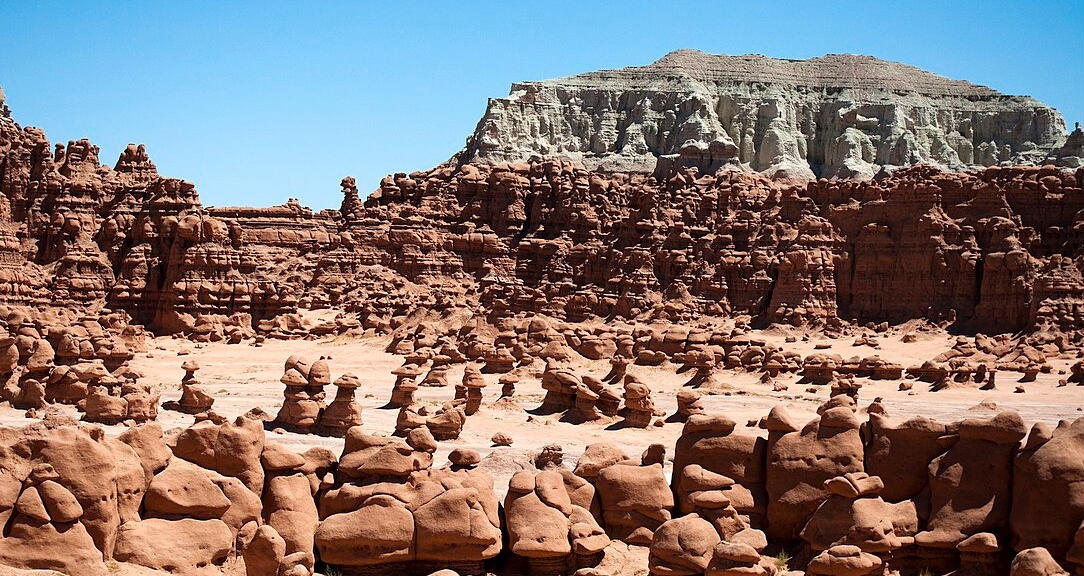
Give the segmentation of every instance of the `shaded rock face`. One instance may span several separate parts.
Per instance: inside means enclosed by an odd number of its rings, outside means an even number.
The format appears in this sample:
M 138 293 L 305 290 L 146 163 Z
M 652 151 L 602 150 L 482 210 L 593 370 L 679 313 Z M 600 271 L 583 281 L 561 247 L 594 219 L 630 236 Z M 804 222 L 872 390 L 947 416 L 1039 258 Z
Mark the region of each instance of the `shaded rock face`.
M 424 446 L 410 437 L 405 441 L 366 434 L 358 426 L 351 429 L 346 438 L 335 487 L 321 497 L 319 511 L 320 521 L 315 533 L 315 544 L 323 561 L 335 567 L 378 567 L 377 573 L 409 573 L 421 566 L 455 566 L 475 574 L 484 561 L 497 555 L 502 550 L 502 534 L 498 500 L 489 474 L 458 458 L 460 466 L 438 469 L 431 468 L 434 445 Z
M 826 481 L 838 475 L 863 471 L 863 447 L 859 431 L 859 423 L 854 417 L 850 407 L 840 406 L 825 411 L 819 420 L 814 420 L 798 431 L 789 432 L 769 439 L 766 488 L 768 495 L 767 517 L 769 538 L 792 539 L 800 532 L 804 524 L 827 495 L 823 487 Z
M 1029 97 L 1004 95 L 986 87 L 946 78 L 909 66 L 865 56 L 834 54 L 807 60 L 780 60 L 757 55 L 726 56 L 681 49 L 647 66 L 598 71 L 558 79 L 513 84 L 507 98 L 492 99 L 465 149 L 456 156 L 457 162 L 517 162 L 536 156 L 573 158 L 592 168 L 648 172 L 692 165 L 710 173 L 725 165 L 741 166 L 777 178 L 835 177 L 868 179 L 881 169 L 926 162 L 957 170 L 965 167 L 1040 161 L 1066 141 L 1067 129 L 1059 113 Z
M 916 535 L 915 539 L 920 545 L 935 548 L 954 547 L 967 537 L 977 533 L 999 531 L 1008 525 L 1011 506 L 1013 455 L 1026 431 L 1019 415 L 1014 412 L 1004 412 L 988 419 L 966 419 L 959 423 L 959 439 L 951 448 L 929 464 L 930 516 L 927 522 L 927 530 Z
M 748 434 L 734 433 L 737 424 L 725 417 L 702 415 L 690 417 L 675 446 L 674 469 L 680 472 L 673 475 L 672 485 L 679 498 L 679 505 L 683 513 L 695 508 L 687 503 L 692 493 L 710 488 L 721 490 L 737 511 L 746 516 L 755 527 L 763 526 L 767 509 L 766 474 L 765 469 L 767 446 L 764 438 Z M 700 466 L 695 475 L 679 473 L 695 466 Z M 718 478 L 718 482 L 709 482 Z
M 562 571 L 570 567 L 580 565 L 592 565 L 598 561 L 597 555 L 610 543 L 610 539 L 599 525 L 589 509 L 595 491 L 587 482 L 565 470 L 546 470 L 536 474 L 526 471 L 519 471 L 511 478 L 504 506 L 510 553 L 526 560 L 533 572 L 543 570 L 548 567 Z
M 1036 425 L 1032 430 L 1025 445 L 1015 455 L 1013 471 L 1013 506 L 1010 518 L 1014 547 L 1018 550 L 1042 546 L 1060 559 L 1073 545 L 1072 536 L 1084 521 L 1084 418 L 1072 422 L 1062 421 L 1052 430 L 1043 425 Z M 1033 486 L 1041 486 L 1042 490 L 1034 490 Z

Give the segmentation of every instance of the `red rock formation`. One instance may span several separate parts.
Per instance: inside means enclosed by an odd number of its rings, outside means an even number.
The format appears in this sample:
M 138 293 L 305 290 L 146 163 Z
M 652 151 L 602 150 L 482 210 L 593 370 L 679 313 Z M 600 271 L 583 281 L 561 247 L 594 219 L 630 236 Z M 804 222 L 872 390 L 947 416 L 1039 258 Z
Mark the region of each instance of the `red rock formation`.
M 930 514 L 925 530 L 916 534 L 915 541 L 919 546 L 937 550 L 953 548 L 969 536 L 981 532 L 997 532 L 1008 526 L 1010 509 L 1013 455 L 1026 432 L 1019 415 L 1007 410 L 989 419 L 967 419 L 959 423 L 959 440 L 947 451 L 929 464 Z M 980 475 L 959 474 L 959 470 L 974 469 L 981 465 L 985 471 Z
M 863 471 L 863 446 L 859 431 L 860 424 L 854 415 L 855 407 L 853 400 L 846 396 L 836 396 L 823 407 L 821 416 L 801 429 L 773 425 L 769 416 L 769 430 L 778 433 L 777 437 L 769 436 L 766 485 L 768 495 L 767 518 L 767 533 L 770 538 L 794 539 L 823 499 L 827 496 L 823 486 L 825 481 L 843 474 Z
M 0 165 L 4 166 L 0 194 L 0 301 L 11 304 L 48 304 L 84 309 L 108 305 L 131 313 L 136 321 L 166 331 L 181 331 L 222 336 L 221 319 L 237 313 L 249 314 L 257 319 L 291 310 L 297 301 L 288 293 L 281 293 L 270 280 L 253 277 L 260 257 L 244 249 L 239 228 L 200 212 L 199 200 L 191 183 L 160 177 L 143 146 L 128 145 L 112 169 L 99 163 L 99 149 L 86 140 L 72 141 L 50 153 L 49 144 L 39 129 L 19 127 L 7 115 L 0 118 Z M 329 245 L 327 234 L 317 240 Z
M 304 306 L 336 305 L 359 314 L 363 326 L 391 332 L 415 313 L 479 307 L 497 317 L 523 310 L 576 321 L 590 315 L 682 319 L 703 315 L 747 314 L 759 323 L 832 324 L 842 320 L 899 322 L 917 317 L 955 321 L 959 328 L 993 333 L 1043 327 L 1080 332 L 1083 283 L 1080 266 L 1084 168 L 1073 172 L 1053 167 L 993 167 L 976 173 L 948 173 L 920 164 L 866 181 L 771 182 L 763 176 L 724 169 L 709 175 L 687 167 L 666 175 L 591 172 L 563 160 L 477 166 L 445 164 L 429 171 L 389 176 L 362 202 L 352 177 L 343 179 L 344 200 L 340 209 L 314 213 L 293 200 L 272 208 L 202 208 L 192 183 L 161 177 L 142 146 L 128 146 L 112 169 L 99 163 L 99 150 L 85 139 L 52 150 L 40 129 L 23 128 L 4 115 L 0 128 L 0 302 L 23 305 L 51 302 L 79 308 L 107 304 L 160 331 L 189 333 L 198 339 L 238 341 L 256 329 L 280 330 L 275 318 Z M 589 357 L 612 354 L 613 336 L 591 335 L 577 345 Z M 507 369 L 511 356 L 494 353 L 492 369 Z M 325 330 L 350 330 L 348 322 Z
M 610 536 L 629 543 L 645 545 L 650 543 L 655 530 L 670 518 L 674 504 L 673 496 L 666 483 L 661 464 L 641 466 L 639 462 L 622 462 L 601 469 L 596 480 L 604 526 Z
M 676 448 L 673 492 L 662 470 L 665 448 L 656 444 L 632 461 L 612 445 L 589 445 L 574 471 L 561 467 L 561 446 L 547 446 L 534 462 L 541 472 L 519 471 L 511 479 L 502 517 L 489 474 L 479 469 L 481 454 L 461 447 L 450 452 L 448 468 L 433 468 L 436 440 L 422 427 L 411 431 L 405 440 L 369 435 L 356 426 L 348 430 L 341 462 L 319 447 L 299 455 L 264 439 L 261 422 L 244 418 L 223 425 L 204 420 L 166 439 L 157 423 L 136 425 L 112 439 L 100 429 L 53 416 L 22 431 L 0 429 L 0 520 L 8 528 L 0 538 L 0 565 L 104 576 L 113 562 L 184 574 L 218 574 L 231 558 L 244 557 L 250 575 L 309 576 L 318 563 L 359 573 L 390 574 L 450 567 L 463 571 L 555 573 L 600 565 L 612 538 L 649 547 L 649 571 L 659 575 L 701 571 L 706 574 L 773 574 L 773 559 L 760 556 L 766 546 L 785 544 L 800 535 L 810 552 L 796 561 L 814 574 L 841 575 L 910 570 L 919 565 L 971 573 L 1005 572 L 1012 552 L 1019 552 L 1012 566 L 1017 573 L 1049 573 L 1057 563 L 1080 565 L 1080 420 L 1051 429 L 1038 425 L 1022 448 L 1023 429 L 1014 413 L 944 425 L 921 421 L 890 424 L 874 413 L 865 461 L 898 478 L 888 481 L 854 469 L 862 457 L 852 406 L 846 396 L 831 399 L 819 418 L 800 431 L 777 409 L 765 419 L 769 441 L 734 432 L 733 424 L 718 416 L 692 415 Z M 768 507 L 752 495 L 763 475 Z M 925 445 L 936 432 L 941 454 Z M 764 523 L 766 534 L 751 526 L 749 520 Z
M 575 568 L 588 568 L 598 563 L 602 552 L 610 541 L 589 510 L 582 506 L 583 502 L 574 502 L 562 472 L 545 470 L 536 474 L 521 470 L 511 477 L 504 506 L 511 553 L 525 560 L 532 573 L 548 574 L 565 572 Z
M 1061 421 L 1055 429 L 1040 424 L 1033 427 L 1024 446 L 1015 455 L 1013 466 L 1013 499 L 1010 520 L 1013 537 L 1013 547 L 1017 550 L 1039 547 L 1045 548 L 1058 560 L 1066 559 L 1084 517 L 1084 417 L 1071 422 Z
M 569 164 L 547 162 L 486 167 L 463 166 L 389 177 L 361 208 L 347 201 L 356 217 L 343 223 L 354 236 L 372 233 L 365 223 L 402 213 L 414 231 L 425 225 L 431 232 L 398 235 L 401 243 L 381 245 L 397 252 L 384 264 L 412 281 L 443 276 L 478 280 L 482 302 L 494 310 L 532 310 L 574 320 L 585 315 L 664 313 L 675 318 L 692 313 L 747 313 L 768 322 L 833 322 L 836 317 L 897 322 L 912 318 L 949 318 L 970 329 L 1012 331 L 1034 325 L 1042 313 L 1064 327 L 1081 320 L 1060 302 L 1077 300 L 1067 290 L 1082 287 L 1079 268 L 1059 267 L 1058 280 L 1041 280 L 1038 271 L 1051 256 L 1080 251 L 1064 234 L 1084 204 L 1079 193 L 1081 175 L 1047 168 L 990 169 L 976 174 L 952 174 L 919 165 L 870 182 L 817 181 L 801 186 L 772 183 L 756 176 L 730 172 L 702 176 L 687 170 L 662 183 L 641 175 L 588 173 Z M 417 251 L 440 254 L 440 269 L 401 265 L 400 258 Z M 432 233 L 447 240 L 435 243 Z
M 726 417 L 709 415 L 694 415 L 688 419 L 675 446 L 673 487 L 678 499 L 679 510 L 684 513 L 691 512 L 688 496 L 695 491 L 703 491 L 708 484 L 719 484 L 712 489 L 721 490 L 733 507 L 754 527 L 763 528 L 767 507 L 767 493 L 765 489 L 765 465 L 767 454 L 767 442 L 762 438 L 754 435 L 735 432 L 736 423 Z M 700 470 L 689 470 L 697 466 Z
M 461 567 L 465 570 L 476 570 L 482 562 L 500 552 L 502 543 L 497 501 L 490 475 L 469 465 L 448 469 L 433 469 L 431 453 L 436 447 L 368 435 L 356 427 L 348 433 L 337 476 L 337 485 L 320 499 L 320 522 L 315 535 L 316 546 L 324 562 L 334 566 L 378 568 L 388 574 L 416 570 L 423 566 Z

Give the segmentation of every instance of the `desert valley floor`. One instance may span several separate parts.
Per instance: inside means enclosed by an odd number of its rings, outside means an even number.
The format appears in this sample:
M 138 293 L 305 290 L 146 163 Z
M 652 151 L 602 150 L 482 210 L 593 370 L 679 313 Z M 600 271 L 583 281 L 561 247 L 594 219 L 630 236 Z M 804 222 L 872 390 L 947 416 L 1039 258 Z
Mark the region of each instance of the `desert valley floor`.
M 283 404 L 282 363 L 294 353 L 312 361 L 326 356 L 334 378 L 350 372 L 362 380 L 355 397 L 363 409 L 364 429 L 376 434 L 393 435 L 399 409 L 386 407 L 395 378 L 391 371 L 405 363 L 403 357 L 385 351 L 391 339 L 375 335 L 342 335 L 310 340 L 267 340 L 260 344 L 195 343 L 172 337 L 156 337 L 147 342 L 148 351 L 136 354 L 130 366 L 161 391 L 162 402 L 180 399 L 181 364 L 189 358 L 198 358 L 200 384 L 215 397 L 214 411 L 230 420 L 258 407 L 273 417 Z M 539 361 L 515 370 L 527 376 L 518 383 L 512 402 L 497 402 L 501 395 L 500 374 L 485 374 L 482 410 L 468 419 L 458 439 L 439 443 L 434 465 L 446 460 L 448 452 L 456 448 L 475 449 L 483 456 L 481 467 L 492 474 L 501 497 L 513 472 L 533 468 L 533 459 L 545 445 L 560 444 L 569 463 L 575 462 L 589 443 L 610 442 L 632 456 L 655 444 L 672 447 L 681 433 L 683 422 L 671 420 L 660 427 L 638 428 L 620 427 L 620 417 L 576 424 L 562 421 L 562 414 L 534 415 L 545 395 L 540 376 L 545 364 Z M 879 398 L 889 415 L 903 419 L 920 415 L 944 422 L 992 415 L 1003 408 L 1017 410 L 1028 426 L 1041 421 L 1052 425 L 1084 416 L 1084 387 L 1058 385 L 1067 378 L 1072 359 L 1054 359 L 1049 373 L 1038 373 L 1034 382 L 1020 383 L 1021 373 L 1005 372 L 994 390 L 980 390 L 976 383 L 931 392 L 932 383 L 919 382 L 910 390 L 900 391 L 899 380 L 860 379 L 859 410 Z M 768 434 L 755 425 L 776 405 L 783 405 L 798 423 L 815 418 L 819 407 L 829 398 L 830 387 L 800 384 L 801 374 L 783 374 L 764 384 L 758 372 L 730 371 L 723 376 L 734 388 L 705 393 L 701 400 L 706 413 L 726 415 L 753 434 Z M 918 365 L 952 347 L 957 337 L 940 330 L 922 331 L 914 342 L 900 342 L 902 334 L 915 331 L 904 325 L 875 336 L 880 348 L 853 345 L 854 338 L 829 339 L 783 327 L 755 332 L 755 338 L 805 356 L 818 352 L 850 358 L 874 355 L 905 366 Z M 659 366 L 633 366 L 628 370 L 650 385 L 656 408 L 669 416 L 677 412 L 675 395 L 694 373 L 677 373 L 681 365 L 668 362 Z M 270 438 L 299 453 L 313 446 L 325 446 L 337 454 L 343 450 L 342 438 L 290 432 L 272 425 Z M 414 399 L 434 410 L 454 398 L 454 385 L 418 388 Z M 579 357 L 569 366 L 577 372 L 602 377 L 612 368 L 608 361 Z M 194 417 L 179 411 L 161 410 L 157 420 L 166 431 L 191 426 Z M 0 406 L 0 424 L 18 426 L 26 423 L 23 410 Z M 490 438 L 499 431 L 512 435 L 513 446 L 494 446 Z M 314 324 L 335 314 L 328 310 L 308 313 L 305 318 Z M 462 380 L 463 364 L 449 369 L 448 382 Z M 104 427 L 114 436 L 125 429 L 122 424 Z M 80 417 L 74 406 L 59 406 L 65 413 Z M 776 383 L 786 385 L 785 391 L 772 390 Z M 786 343 L 787 336 L 795 336 L 798 341 Z M 672 462 L 665 465 L 670 476 Z

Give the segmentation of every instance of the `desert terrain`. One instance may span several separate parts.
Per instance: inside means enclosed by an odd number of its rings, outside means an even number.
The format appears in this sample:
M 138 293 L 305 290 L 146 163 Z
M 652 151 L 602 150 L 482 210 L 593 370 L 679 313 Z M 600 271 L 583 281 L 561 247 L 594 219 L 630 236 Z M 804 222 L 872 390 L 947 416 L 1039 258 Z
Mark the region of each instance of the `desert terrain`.
M 356 375 L 363 383 L 355 395 L 363 411 L 364 427 L 376 434 L 393 435 L 399 409 L 386 407 L 396 377 L 391 372 L 404 363 L 403 357 L 385 351 L 390 341 L 387 337 L 342 335 L 310 340 L 268 340 L 260 344 L 194 343 L 174 337 L 158 337 L 147 341 L 148 352 L 136 354 L 130 365 L 161 393 L 161 401 L 180 400 L 181 363 L 192 357 L 200 360 L 199 383 L 215 397 L 214 411 L 231 420 L 257 407 L 273 417 L 283 405 L 283 385 L 279 382 L 285 359 L 294 354 L 313 360 L 326 356 L 334 379 L 345 372 Z M 650 444 L 673 445 L 682 432 L 683 422 L 663 420 L 664 426 L 642 429 L 621 427 L 619 418 L 583 423 L 562 422 L 562 414 L 534 414 L 546 394 L 541 385 L 542 361 L 515 369 L 524 376 L 510 402 L 500 402 L 499 374 L 484 374 L 483 410 L 469 418 L 458 439 L 441 443 L 434 457 L 436 466 L 455 448 L 475 449 L 483 456 L 481 467 L 492 474 L 500 497 L 514 471 L 533 468 L 533 460 L 545 445 L 559 444 L 569 462 L 575 462 L 589 443 L 610 443 L 631 456 L 643 452 Z M 1016 410 L 1028 426 L 1042 422 L 1055 427 L 1059 420 L 1075 420 L 1084 410 L 1084 387 L 1059 385 L 1068 376 L 1071 359 L 1052 360 L 1050 372 L 1037 374 L 1035 382 L 1019 383 L 1021 374 L 1007 372 L 994 390 L 980 390 L 976 383 L 931 392 L 932 384 L 919 382 L 910 390 L 900 391 L 899 381 L 862 379 L 858 405 L 860 413 L 876 398 L 894 418 L 922 416 L 945 422 L 992 415 L 1002 409 Z M 784 374 L 765 384 L 755 372 L 732 371 L 724 376 L 734 389 L 707 393 L 700 399 L 707 413 L 725 415 L 754 433 L 767 437 L 767 431 L 755 426 L 774 406 L 783 406 L 800 423 L 816 417 L 818 408 L 829 398 L 830 387 L 801 384 L 800 374 Z M 914 343 L 899 342 L 908 326 L 898 326 L 876 338 L 881 343 L 876 350 L 842 339 L 831 340 L 809 335 L 789 343 L 784 340 L 802 331 L 780 328 L 757 332 L 758 339 L 806 356 L 814 353 L 837 354 L 845 358 L 872 355 L 907 366 L 919 364 L 952 347 L 956 337 L 937 330 L 925 332 Z M 690 380 L 691 373 L 677 373 L 680 364 L 667 363 L 660 366 L 633 366 L 630 370 L 650 385 L 656 408 L 669 416 L 677 411 L 676 393 Z M 270 438 L 299 454 L 316 445 L 338 454 L 343 450 L 343 439 L 287 431 L 269 424 Z M 433 410 L 454 398 L 453 386 L 419 388 L 414 400 Z M 178 411 L 162 410 L 156 419 L 167 433 L 191 426 L 195 417 Z M 608 361 L 592 361 L 581 356 L 569 366 L 577 372 L 602 377 L 612 368 Z M 0 406 L 0 424 L 17 427 L 25 423 L 24 411 Z M 305 320 L 315 324 L 335 314 L 328 310 L 305 313 Z M 494 446 L 491 438 L 500 431 L 511 435 L 512 446 Z M 448 370 L 449 383 L 462 380 L 463 365 Z M 121 424 L 104 427 L 111 436 L 123 432 L 127 427 Z M 60 406 L 67 415 L 80 417 L 74 406 Z M 672 471 L 672 458 L 665 465 L 668 479 Z M 788 387 L 783 391 L 774 391 L 776 383 Z
M 867 56 L 837 55 L 795 61 L 680 50 L 647 65 L 513 85 L 507 98 L 492 99 L 463 149 L 433 169 L 388 175 L 367 195 L 352 176 L 341 178 L 341 207 L 313 211 L 295 199 L 271 207 L 207 206 L 190 181 L 160 175 L 145 146 L 130 143 L 110 167 L 90 139 L 53 145 L 40 129 L 18 124 L 0 93 L 0 574 L 240 576 L 557 576 L 1052 576 L 1084 573 L 1084 135 L 1043 103 Z

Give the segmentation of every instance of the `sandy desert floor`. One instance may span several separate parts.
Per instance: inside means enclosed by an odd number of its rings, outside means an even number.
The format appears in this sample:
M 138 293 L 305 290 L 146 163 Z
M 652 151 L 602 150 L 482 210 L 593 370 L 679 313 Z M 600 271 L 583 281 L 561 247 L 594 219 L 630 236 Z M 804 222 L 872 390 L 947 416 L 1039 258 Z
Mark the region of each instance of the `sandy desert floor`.
M 163 402 L 180 397 L 181 362 L 196 357 L 201 367 L 196 377 L 215 398 L 214 411 L 231 419 L 257 407 L 274 416 L 283 401 L 283 385 L 279 382 L 287 356 L 298 353 L 311 361 L 327 356 L 334 379 L 344 372 L 354 373 L 363 383 L 356 395 L 364 410 L 364 427 L 372 433 L 392 435 L 398 410 L 385 408 L 395 378 L 390 372 L 403 363 L 403 358 L 383 351 L 390 341 L 387 337 L 336 337 L 319 340 L 269 340 L 260 345 L 196 344 L 182 339 L 159 337 L 148 341 L 148 351 L 138 354 L 131 365 L 145 376 L 142 380 L 161 387 Z M 638 456 L 649 444 L 662 443 L 670 454 L 683 426 L 679 421 L 645 429 L 618 428 L 613 421 L 574 424 L 561 421 L 559 415 L 534 415 L 544 395 L 539 378 L 525 377 L 517 384 L 514 401 L 497 403 L 501 387 L 496 374 L 487 374 L 482 411 L 469 417 L 459 439 L 441 442 L 433 464 L 440 467 L 452 449 L 464 447 L 480 451 L 484 467 L 494 475 L 498 491 L 503 495 L 510 475 L 527 466 L 543 446 L 557 443 L 564 448 L 566 465 L 572 465 L 588 444 L 605 441 L 620 447 L 630 456 Z M 929 392 L 929 384 L 915 381 L 912 391 L 898 391 L 900 381 L 863 380 L 858 404 L 863 409 L 879 396 L 891 417 L 922 415 L 948 422 L 971 416 L 986 416 L 1005 408 L 1017 409 L 1028 424 L 1078 418 L 1084 409 L 1084 386 L 1057 386 L 1072 361 L 1061 359 L 1051 361 L 1053 370 L 1024 385 L 1025 393 L 1015 393 L 1020 373 L 999 372 L 997 389 L 983 392 L 976 387 Z M 751 433 L 766 434 L 754 424 L 775 405 L 783 404 L 797 423 L 814 418 L 817 407 L 829 397 L 829 387 L 800 385 L 796 374 L 783 374 L 774 381 L 789 384 L 787 391 L 774 392 L 772 384 L 760 382 L 758 373 L 726 372 L 735 390 L 701 398 L 707 412 L 725 414 Z M 756 333 L 758 338 L 805 356 L 814 352 L 837 353 L 844 357 L 877 355 L 905 366 L 918 364 L 951 347 L 954 337 L 946 333 L 920 334 L 915 342 L 903 343 L 897 330 L 882 336 L 880 349 L 853 346 L 853 338 L 825 340 L 811 334 L 807 340 L 784 342 L 791 331 L 772 329 Z M 656 407 L 671 415 L 676 411 L 675 395 L 691 375 L 676 373 L 678 366 L 670 363 L 655 367 L 633 365 L 628 368 L 651 387 Z M 296 451 L 322 445 L 340 454 L 343 439 L 274 430 L 268 437 Z M 439 388 L 421 387 L 414 398 L 435 409 L 455 395 L 453 385 Z M 167 432 L 193 424 L 192 415 L 162 409 L 158 420 Z M 610 370 L 609 362 L 579 358 L 575 371 L 600 377 Z M 0 407 L 0 425 L 21 426 L 29 422 L 23 411 Z M 509 434 L 515 442 L 509 447 L 493 447 L 490 440 L 497 431 Z M 461 380 L 464 364 L 449 371 L 449 383 Z M 107 433 L 118 434 L 125 428 L 107 425 Z M 529 369 L 541 373 L 542 364 L 539 360 Z M 62 407 L 78 417 L 74 406 Z M 329 401 L 335 389 L 328 387 Z

